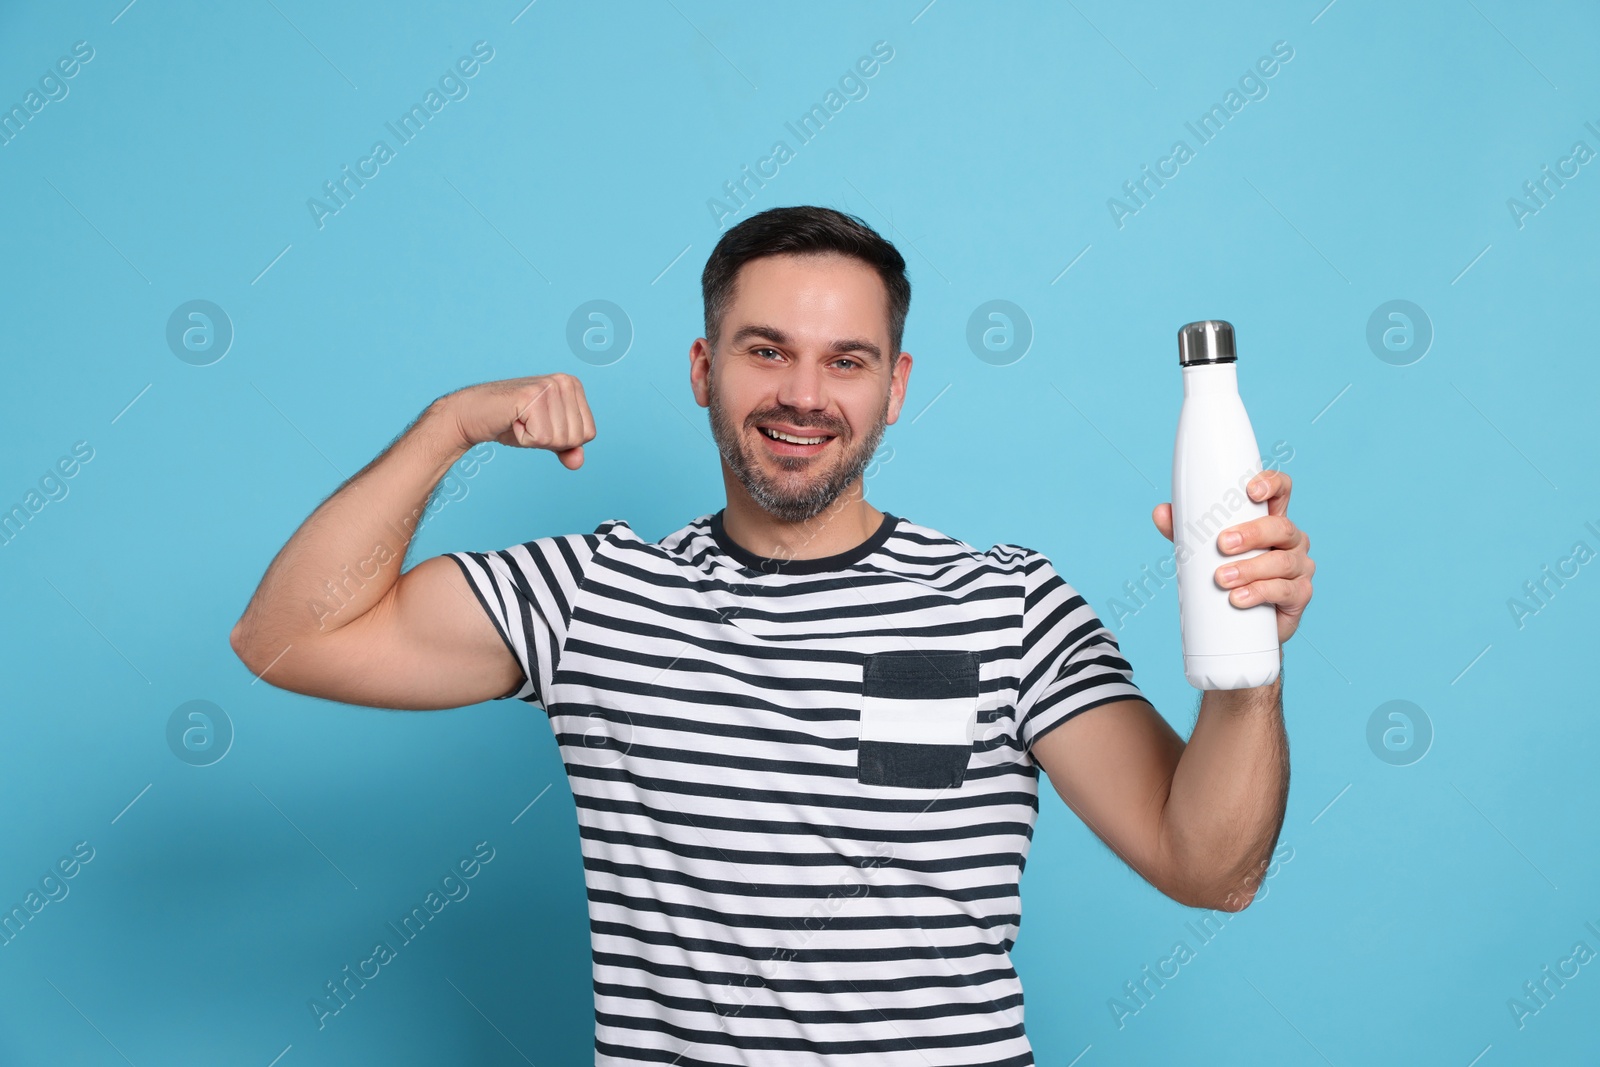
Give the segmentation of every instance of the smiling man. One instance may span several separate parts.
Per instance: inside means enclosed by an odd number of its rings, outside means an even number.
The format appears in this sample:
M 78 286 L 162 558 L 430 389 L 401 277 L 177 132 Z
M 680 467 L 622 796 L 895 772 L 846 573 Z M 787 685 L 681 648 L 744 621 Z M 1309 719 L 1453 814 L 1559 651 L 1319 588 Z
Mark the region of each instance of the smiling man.
M 1188 906 L 1241 910 L 1261 885 L 1282 823 L 1289 775 L 1279 680 L 1259 689 L 1207 692 L 1185 743 L 1141 694 L 1113 636 L 1042 553 L 1012 544 L 981 550 L 865 502 L 861 475 L 904 402 L 913 358 L 899 349 L 911 294 L 901 254 L 857 218 L 824 208 L 790 207 L 759 213 L 725 233 L 702 273 L 706 334 L 689 349 L 691 388 L 710 414 L 728 502 L 654 542 L 614 518 L 587 534 L 546 535 L 496 552 L 449 552 L 397 574 L 418 515 L 450 465 L 481 441 L 552 450 L 572 470 L 597 432 L 579 380 L 561 373 L 476 385 L 437 399 L 402 436 L 319 507 L 276 556 L 231 637 L 238 656 L 273 685 L 334 700 L 389 708 L 438 709 L 505 697 L 545 709 L 576 801 L 589 902 L 597 1064 L 1032 1064 L 1020 982 L 1009 957 L 1021 923 L 1019 885 L 1037 817 L 1039 771 L 1096 834 L 1155 888 Z M 1264 471 L 1250 488 L 1270 513 L 1225 531 L 1244 535 L 1227 553 L 1265 549 L 1216 578 L 1240 607 L 1273 602 L 1286 641 L 1312 595 L 1308 538 L 1288 520 L 1289 477 Z M 395 564 L 353 581 L 346 564 L 375 554 Z M 335 617 L 315 615 L 330 582 L 349 600 Z M 1170 505 L 1151 512 L 1158 531 L 1172 537 Z

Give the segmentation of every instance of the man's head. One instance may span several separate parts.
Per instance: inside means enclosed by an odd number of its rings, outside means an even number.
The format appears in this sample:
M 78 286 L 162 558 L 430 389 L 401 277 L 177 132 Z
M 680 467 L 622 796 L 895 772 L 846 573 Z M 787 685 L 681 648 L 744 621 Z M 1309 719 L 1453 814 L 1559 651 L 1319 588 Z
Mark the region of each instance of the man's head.
M 912 357 L 899 350 L 911 295 L 902 255 L 857 217 L 819 207 L 786 207 L 759 213 L 728 230 L 713 251 L 702 274 L 706 334 L 691 347 L 691 379 L 698 404 L 709 408 L 712 429 L 725 466 L 758 506 L 782 521 L 803 522 L 820 513 L 859 478 L 877 448 L 886 427 L 899 417 Z M 772 432 L 822 441 L 796 445 L 773 439 Z

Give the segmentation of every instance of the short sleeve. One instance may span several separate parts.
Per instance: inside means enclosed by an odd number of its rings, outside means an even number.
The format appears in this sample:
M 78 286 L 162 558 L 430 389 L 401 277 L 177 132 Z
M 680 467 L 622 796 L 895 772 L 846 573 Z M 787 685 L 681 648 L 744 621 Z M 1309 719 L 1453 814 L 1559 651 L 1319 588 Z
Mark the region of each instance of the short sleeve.
M 501 550 L 485 552 L 461 551 L 446 554 L 458 564 L 476 597 L 524 673 L 520 685 L 497 699 L 517 699 L 545 708 L 579 591 L 604 534 L 620 521 L 602 523 L 593 534 L 572 534 L 543 537 Z
M 1030 754 L 1034 743 L 1049 730 L 1082 712 L 1108 702 L 1132 699 L 1149 701 L 1133 682 L 1133 672 L 1113 636 L 1082 596 L 1059 576 L 1046 556 L 1029 550 L 1025 565 L 1022 654 L 1018 693 L 1018 736 Z

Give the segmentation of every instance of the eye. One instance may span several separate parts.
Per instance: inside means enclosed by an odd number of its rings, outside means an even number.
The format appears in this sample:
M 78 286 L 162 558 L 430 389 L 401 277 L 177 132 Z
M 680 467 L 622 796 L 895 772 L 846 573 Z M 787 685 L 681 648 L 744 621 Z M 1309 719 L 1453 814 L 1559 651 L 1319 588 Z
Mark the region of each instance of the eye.
M 771 352 L 778 355 L 777 350 L 770 347 L 763 346 L 758 348 L 752 349 L 752 352 L 758 355 L 765 352 Z
M 840 359 L 833 361 L 836 363 L 834 364 L 843 363 L 849 364 L 853 368 L 861 365 L 855 360 L 849 357 L 842 357 Z

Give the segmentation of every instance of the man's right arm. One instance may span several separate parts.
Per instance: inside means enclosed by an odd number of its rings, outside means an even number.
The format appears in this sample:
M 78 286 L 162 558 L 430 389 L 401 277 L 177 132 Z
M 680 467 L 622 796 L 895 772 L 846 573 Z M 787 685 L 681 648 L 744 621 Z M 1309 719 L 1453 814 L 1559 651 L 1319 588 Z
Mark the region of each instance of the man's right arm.
M 580 381 L 564 373 L 484 383 L 439 398 L 380 455 L 317 507 L 275 557 L 229 639 L 238 657 L 263 680 L 284 689 L 347 703 L 402 709 L 447 709 L 505 696 L 521 683 L 522 671 L 457 566 L 449 557 L 435 557 L 399 573 L 414 531 L 435 486 L 466 451 L 483 441 L 554 451 L 569 470 L 583 462 L 582 445 L 596 435 Z

